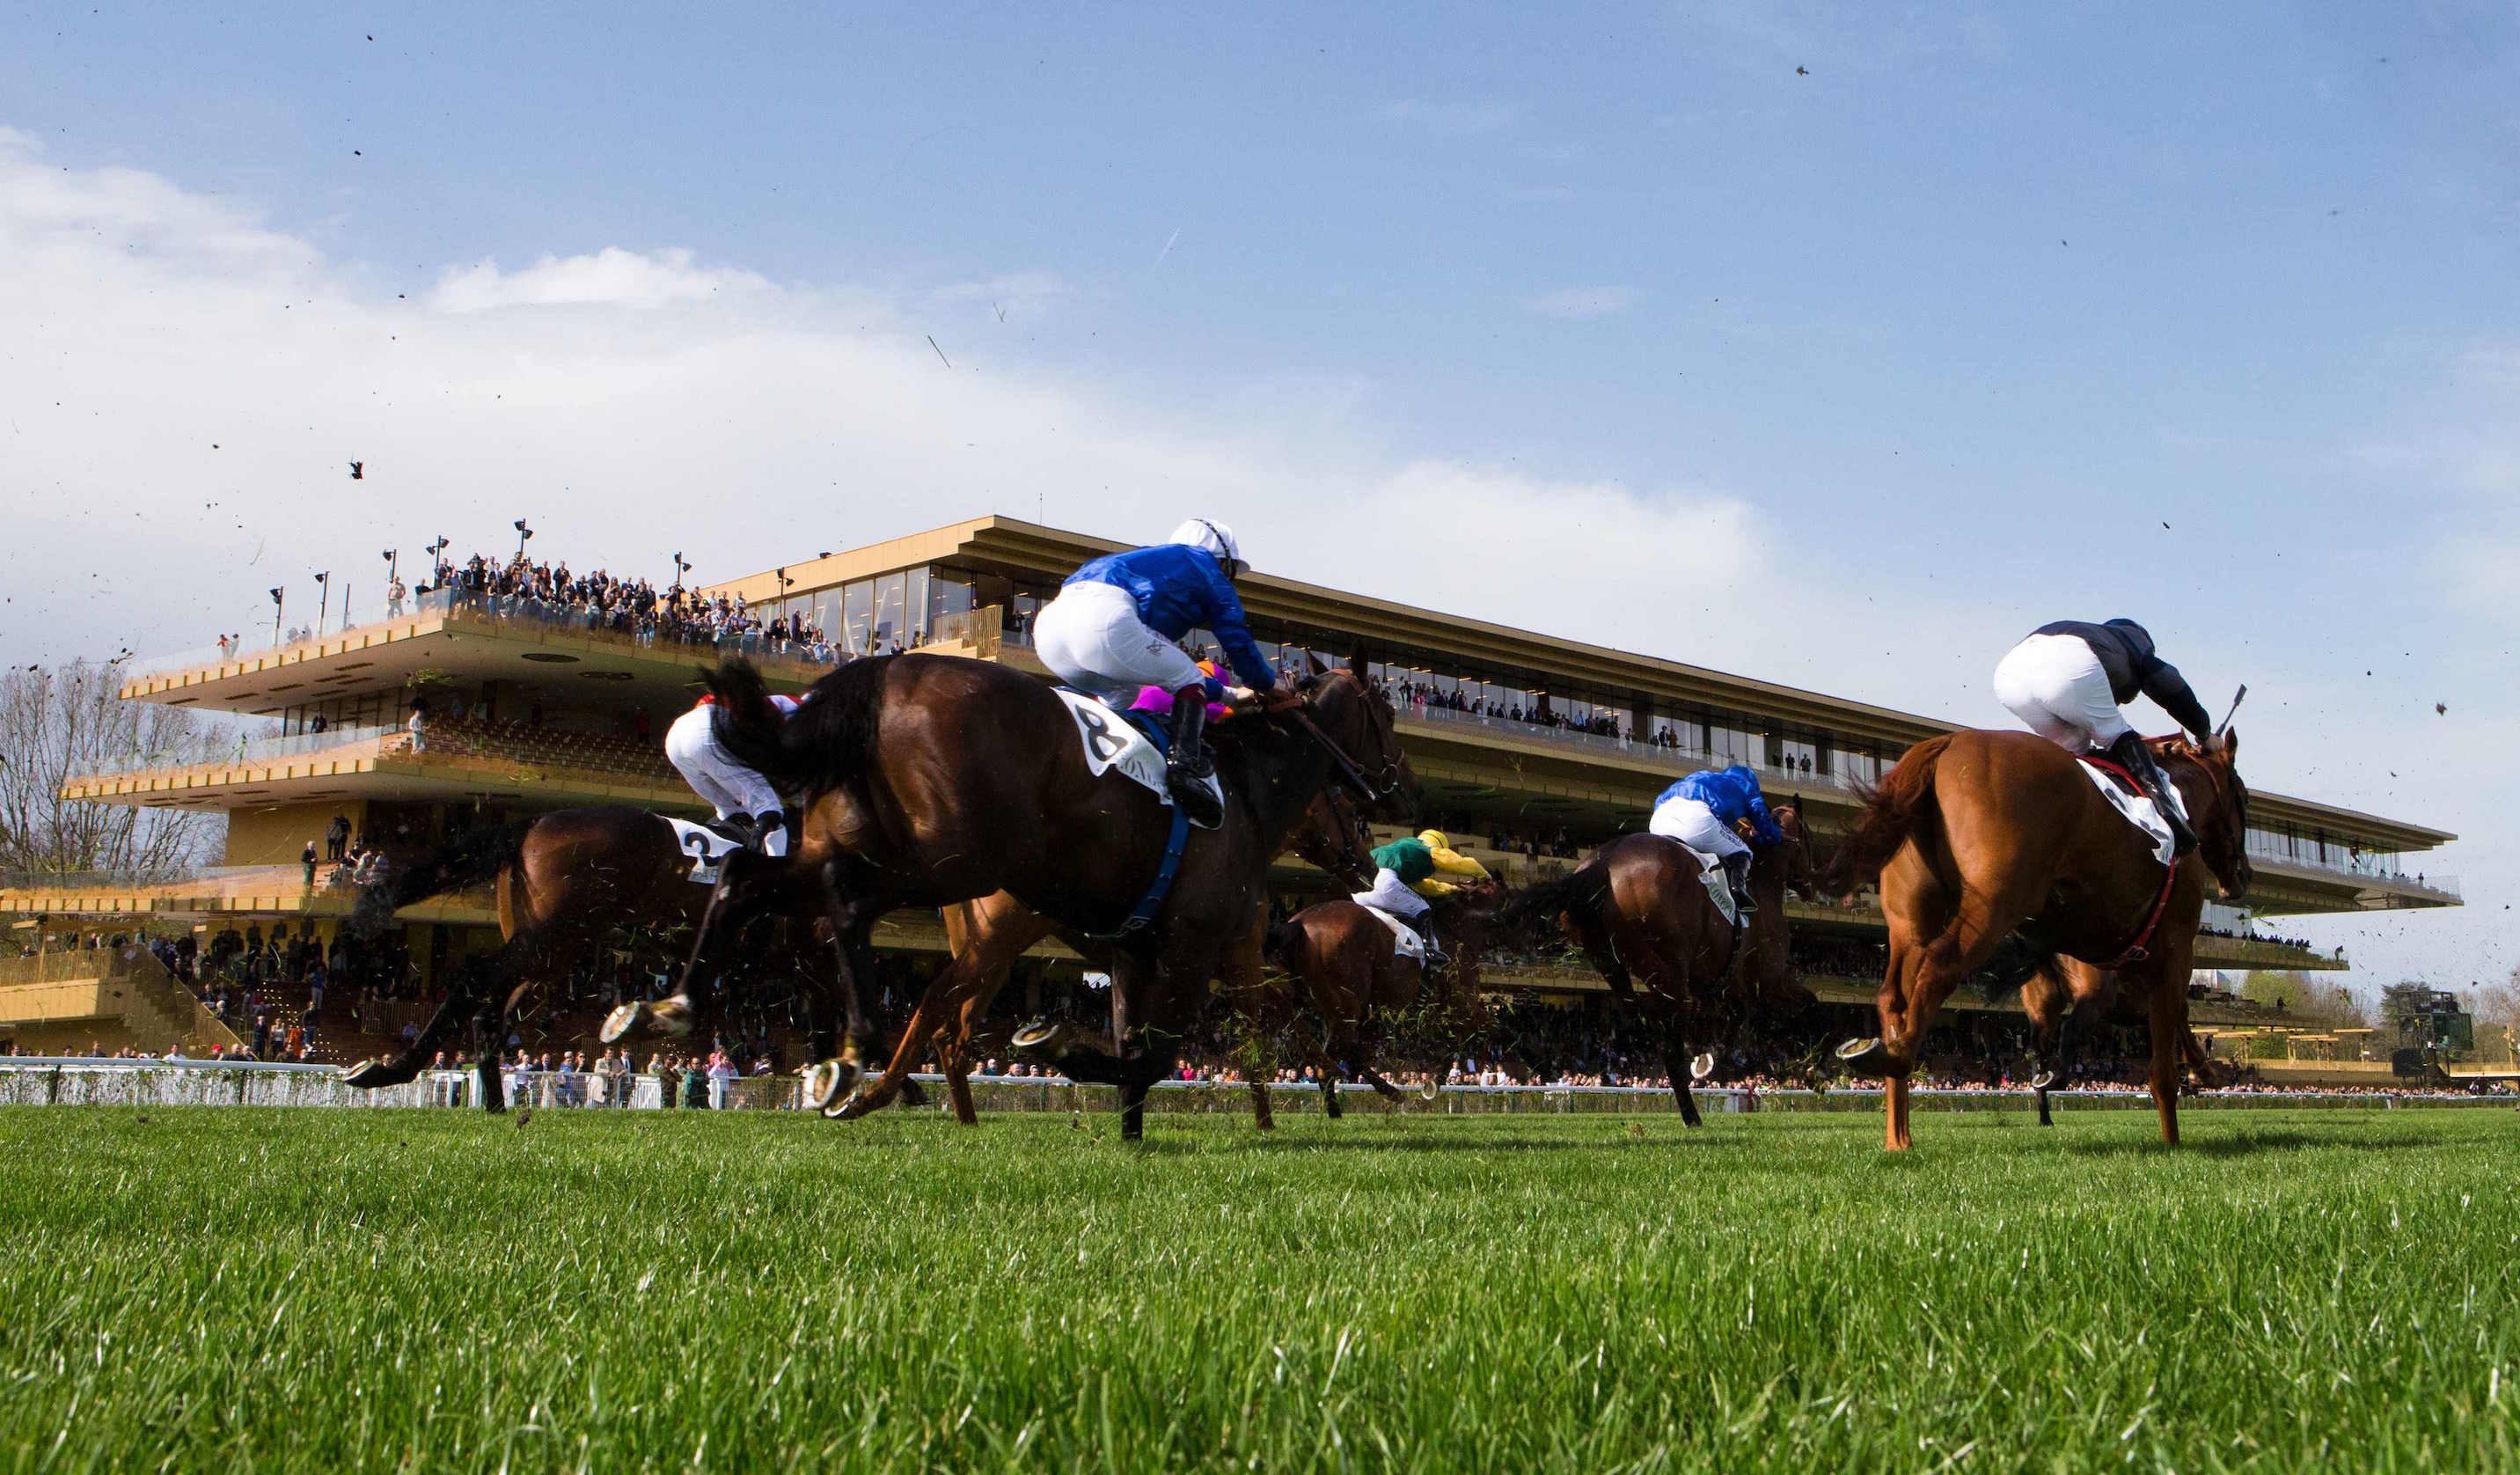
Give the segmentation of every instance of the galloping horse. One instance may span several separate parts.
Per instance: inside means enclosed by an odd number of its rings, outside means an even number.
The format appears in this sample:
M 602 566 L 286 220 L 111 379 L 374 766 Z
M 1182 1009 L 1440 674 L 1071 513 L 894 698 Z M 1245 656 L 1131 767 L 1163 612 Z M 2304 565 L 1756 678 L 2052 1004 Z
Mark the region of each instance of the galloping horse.
M 616 933 L 662 944 L 661 931 L 697 922 L 712 893 L 688 879 L 693 856 L 679 848 L 673 825 L 650 811 L 624 806 L 572 807 L 472 832 L 417 860 L 388 864 L 382 876 L 361 889 L 351 926 L 366 936 L 382 930 L 401 906 L 485 881 L 494 883 L 503 944 L 494 953 L 459 964 L 449 993 L 413 1042 L 392 1059 L 365 1061 L 345 1074 L 345 1083 L 361 1088 L 399 1084 L 414 1079 L 448 1034 L 476 1016 L 488 1026 L 479 1071 L 485 1109 L 505 1110 L 495 1049 L 506 1018 L 535 985 L 563 975 L 596 955 Z M 826 1055 L 832 1047 L 832 1014 L 821 970 L 804 965 L 801 947 L 795 955 L 816 1045 Z M 728 925 L 739 928 L 780 900 L 775 886 L 765 886 L 748 897 Z M 689 1033 L 693 1020 L 687 1000 L 679 998 L 653 1007 L 668 1033 Z
M 1120 1087 L 1124 1138 L 1142 1137 L 1145 1094 L 1174 1064 L 1180 1033 L 1229 949 L 1252 941 L 1270 861 L 1324 786 L 1344 778 L 1372 805 L 1395 797 L 1408 782 L 1387 701 L 1356 668 L 1309 676 L 1264 719 L 1221 726 L 1212 737 L 1229 814 L 1224 827 L 1189 833 L 1168 891 L 1149 917 L 1134 920 L 1166 864 L 1174 810 L 1125 776 L 1089 768 L 1067 707 L 1049 687 L 1011 668 L 962 658 L 916 654 L 861 659 L 819 680 L 795 714 L 781 719 L 751 665 L 738 658 L 709 672 L 719 736 L 731 755 L 805 800 L 801 839 L 788 864 L 814 875 L 842 954 L 841 986 L 851 1015 L 843 1053 L 815 1071 L 814 1089 L 829 1110 L 878 1045 L 862 1000 L 874 964 L 870 933 L 879 917 L 903 905 L 943 908 L 1003 893 L 1051 926 L 1114 941 L 1112 1054 L 1074 1048 L 1053 1063 L 1072 1078 Z M 927 990 L 939 1009 L 966 981 L 1002 971 L 1035 940 L 1026 927 L 987 930 Z M 704 920 L 695 967 L 718 932 Z
M 2200 847 L 2186 861 L 2166 870 L 2154 856 L 2152 840 L 2112 807 L 2063 748 L 2029 732 L 1962 730 L 1912 747 L 1884 780 L 1828 872 L 1829 887 L 1840 894 L 1876 875 L 1889 927 L 1889 960 L 1878 997 L 1881 1037 L 1841 1047 L 1849 1063 L 1881 1062 L 1888 1083 L 1887 1147 L 1895 1152 L 1911 1146 L 1908 1078 L 1919 1061 L 1927 1029 L 1947 995 L 2017 928 L 2036 953 L 2062 955 L 2119 973 L 2121 983 L 2150 999 L 2151 1085 L 2165 1142 L 2176 1145 L 2178 1070 L 2186 1034 L 2186 986 L 2209 873 L 2228 900 L 2244 897 L 2252 877 L 2246 848 L 2247 791 L 2235 771 L 2236 736 L 2228 727 L 2201 747 L 2179 737 L 2151 740 L 2151 748 L 2182 797 Z
M 1495 1020 L 1477 992 L 1479 957 L 1486 944 L 1486 924 L 1504 899 L 1502 888 L 1489 882 L 1430 900 L 1437 934 L 1451 950 L 1447 967 L 1430 972 L 1423 960 L 1401 955 L 1397 935 L 1377 915 L 1351 899 L 1340 899 L 1309 906 L 1267 932 L 1264 954 L 1284 972 L 1235 991 L 1235 1003 L 1260 1039 L 1295 1033 L 1323 1080 L 1325 1111 L 1333 1119 L 1343 1115 L 1332 1065 L 1367 1083 L 1387 1100 L 1398 1102 L 1403 1094 L 1372 1066 L 1378 1026 L 1425 1006 L 1430 994 L 1434 1027 L 1442 1035 L 1467 1037 L 1485 1033 Z M 1248 1080 L 1256 1120 L 1263 1130 L 1273 1127 L 1268 1079 L 1273 1061 L 1264 1055 Z M 1319 1037 L 1301 1032 L 1297 1017 L 1308 998 L 1324 1030 Z
M 957 956 L 976 952 L 979 959 L 949 995 L 933 989 L 919 1001 L 884 1075 L 853 1095 L 834 1115 L 852 1119 L 882 1107 L 910 1086 L 909 1075 L 933 1042 L 958 1121 L 968 1127 L 978 1120 L 968 1083 L 973 1044 L 996 997 L 1010 977 L 1013 955 L 1006 948 L 1030 930 L 1018 953 L 1057 931 L 1010 895 L 1002 893 L 945 909 L 942 914 L 950 947 Z M 1353 891 L 1369 885 L 1371 862 L 1363 828 L 1345 790 L 1325 790 L 1316 797 L 1286 848 Z M 940 1041 L 938 1036 L 948 1014 L 955 1026 Z M 991 938 L 991 932 L 1016 928 L 1016 935 Z M 1260 1126 L 1270 1125 L 1262 1109 Z
M 1799 1015 L 1816 1000 L 1792 971 L 1784 898 L 1788 889 L 1807 887 L 1812 875 L 1808 833 L 1797 806 L 1785 805 L 1772 813 L 1785 840 L 1756 853 L 1749 881 L 1758 909 L 1737 933 L 1701 882 L 1704 867 L 1692 853 L 1669 838 L 1647 834 L 1627 835 L 1602 847 L 1573 874 L 1527 891 L 1506 909 L 1505 924 L 1527 932 L 1552 921 L 1577 945 L 1630 1012 L 1638 1009 L 1640 991 L 1663 1013 L 1663 1046 L 1668 1076 L 1687 1125 L 1701 1125 L 1688 1081 L 1712 1073 L 1712 1055 L 1690 1056 L 1690 1044 L 1728 1041 L 1749 1018 Z

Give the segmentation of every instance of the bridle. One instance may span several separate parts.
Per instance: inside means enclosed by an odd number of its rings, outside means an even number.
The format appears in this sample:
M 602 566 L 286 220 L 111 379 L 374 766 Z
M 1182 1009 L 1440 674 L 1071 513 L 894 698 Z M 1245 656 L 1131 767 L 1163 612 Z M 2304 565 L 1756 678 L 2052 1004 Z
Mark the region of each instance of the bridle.
M 1372 774 L 1315 722 L 1301 697 L 1294 697 L 1277 712 L 1288 717 L 1327 753 L 1341 782 L 1356 792 L 1368 806 L 1379 805 L 1400 786 L 1401 770 L 1397 757 L 1386 753 L 1379 772 Z M 1359 686 L 1365 700 L 1371 703 L 1373 693 L 1360 681 Z

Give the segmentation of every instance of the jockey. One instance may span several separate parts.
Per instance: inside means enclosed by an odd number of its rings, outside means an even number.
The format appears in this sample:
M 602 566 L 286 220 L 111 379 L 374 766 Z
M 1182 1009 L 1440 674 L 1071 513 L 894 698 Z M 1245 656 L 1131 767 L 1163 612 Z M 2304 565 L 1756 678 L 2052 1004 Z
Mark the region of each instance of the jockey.
M 1450 895 L 1459 889 L 1452 883 L 1437 879 L 1438 872 L 1485 882 L 1491 875 L 1476 859 L 1454 852 L 1445 833 L 1430 828 L 1414 837 L 1404 837 L 1373 849 L 1370 853 L 1378 870 L 1372 888 L 1350 898 L 1358 904 L 1385 911 L 1407 922 L 1423 934 L 1428 949 L 1428 968 L 1440 968 L 1445 962 L 1432 924 L 1431 908 L 1426 898 Z
M 1719 864 L 1726 873 L 1735 901 L 1736 914 L 1744 918 L 1757 909 L 1748 885 L 1754 847 L 1780 844 L 1785 837 L 1769 812 L 1756 773 L 1745 764 L 1735 764 L 1724 770 L 1700 770 L 1688 774 L 1659 795 L 1648 824 L 1649 833 L 1676 841 L 1697 854 L 1710 870 Z M 1746 843 L 1739 829 L 1745 825 L 1749 832 Z
M 1209 699 L 1223 691 L 1176 642 L 1196 626 L 1212 632 L 1233 669 L 1253 692 L 1275 688 L 1276 674 L 1250 635 L 1233 581 L 1244 568 L 1231 529 L 1196 518 L 1178 527 L 1166 543 L 1098 558 L 1081 567 L 1034 619 L 1035 653 L 1062 682 L 1108 702 L 1125 706 L 1148 684 L 1175 693 L 1166 782 L 1174 802 L 1193 820 L 1209 828 L 1223 821 L 1222 809 L 1204 786 L 1214 769 L 1200 742 Z
M 713 828 L 769 855 L 784 856 L 788 852 L 788 829 L 778 792 L 760 773 L 735 760 L 719 743 L 713 726 L 714 695 L 703 695 L 694 709 L 677 718 L 668 728 L 664 742 L 665 756 L 693 789 L 715 808 Z M 792 714 L 800 704 L 793 698 L 774 694 L 770 700 L 783 715 Z
M 2181 672 L 2156 655 L 2151 635 L 2134 620 L 2118 619 L 2098 624 L 2067 621 L 2045 624 L 2009 651 L 1995 669 L 1994 684 L 1997 700 L 2032 729 L 2074 754 L 2102 751 L 2131 773 L 2173 831 L 2175 855 L 2183 856 L 2197 846 L 2182 801 L 2139 735 L 2131 729 L 2118 707 L 2138 694 L 2146 695 L 2202 743 L 2210 732 L 2211 720 Z

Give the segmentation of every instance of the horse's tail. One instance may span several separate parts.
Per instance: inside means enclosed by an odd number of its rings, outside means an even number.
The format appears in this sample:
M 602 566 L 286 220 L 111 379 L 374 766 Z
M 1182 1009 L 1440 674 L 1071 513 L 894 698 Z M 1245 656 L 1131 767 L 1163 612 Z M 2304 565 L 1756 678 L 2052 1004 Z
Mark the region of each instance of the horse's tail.
M 1951 735 L 1933 737 L 1911 748 L 1871 794 L 1853 833 L 1838 846 L 1819 881 L 1828 895 L 1845 896 L 1867 882 L 1876 882 L 1882 867 L 1909 838 L 1935 795 L 1935 769 Z
M 1560 915 L 1588 921 L 1598 916 L 1609 894 L 1609 870 L 1604 854 L 1598 853 L 1568 875 L 1541 883 L 1509 896 L 1496 913 L 1490 935 L 1500 941 L 1529 945 L 1546 940 L 1541 934 L 1553 934 Z
M 712 727 L 721 746 L 735 759 L 757 771 L 783 792 L 832 788 L 867 769 L 872 757 L 878 725 L 883 676 L 893 657 L 862 657 L 819 679 L 793 714 L 782 716 L 755 666 L 740 656 L 701 672 L 716 700 Z
M 381 878 L 361 887 L 349 923 L 355 935 L 371 939 L 382 931 L 400 908 L 424 899 L 490 880 L 520 859 L 522 843 L 534 820 L 527 819 L 472 830 L 425 856 L 409 863 L 387 862 Z

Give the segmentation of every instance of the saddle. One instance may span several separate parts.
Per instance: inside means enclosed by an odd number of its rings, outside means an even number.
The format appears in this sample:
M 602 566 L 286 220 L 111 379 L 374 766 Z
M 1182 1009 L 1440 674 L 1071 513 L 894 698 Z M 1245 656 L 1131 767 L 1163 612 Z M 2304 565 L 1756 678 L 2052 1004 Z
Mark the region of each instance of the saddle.
M 2171 828 L 2151 800 L 2145 796 L 2132 774 L 2114 761 L 2093 754 L 2078 755 L 2083 769 L 2106 801 L 2151 842 L 2155 858 L 2166 867 L 2175 863 L 2175 843 Z
M 698 885 L 714 886 L 719 878 L 720 866 L 728 853 L 742 848 L 744 842 L 717 828 L 669 816 L 659 816 L 673 829 L 678 849 L 693 858 L 687 879 Z
M 1054 688 L 1075 721 L 1089 770 L 1097 777 L 1115 770 L 1153 793 L 1168 808 L 1173 805 L 1167 780 L 1167 751 L 1170 739 L 1163 722 L 1152 714 L 1133 711 L 1124 713 L 1094 697 L 1067 687 Z M 1205 782 L 1223 807 L 1222 784 L 1212 773 Z
M 1427 961 L 1428 951 L 1424 939 L 1417 930 L 1392 913 L 1377 907 L 1359 903 L 1393 933 L 1397 956 L 1423 964 Z

